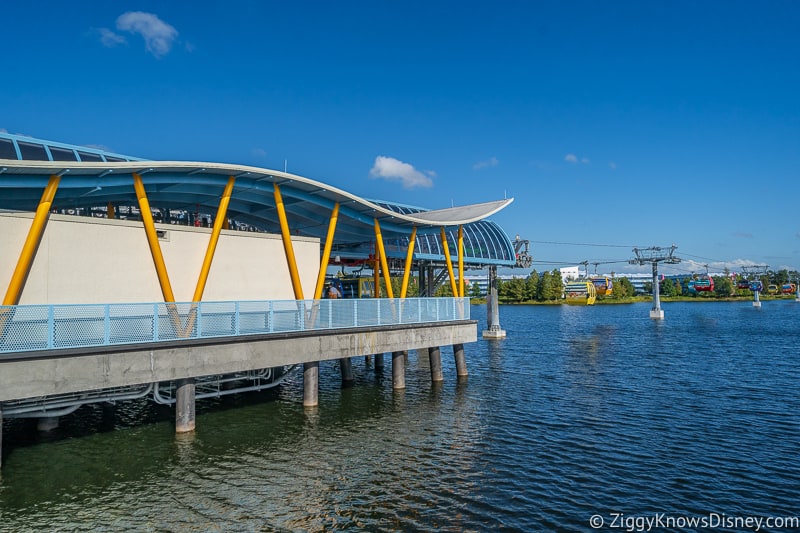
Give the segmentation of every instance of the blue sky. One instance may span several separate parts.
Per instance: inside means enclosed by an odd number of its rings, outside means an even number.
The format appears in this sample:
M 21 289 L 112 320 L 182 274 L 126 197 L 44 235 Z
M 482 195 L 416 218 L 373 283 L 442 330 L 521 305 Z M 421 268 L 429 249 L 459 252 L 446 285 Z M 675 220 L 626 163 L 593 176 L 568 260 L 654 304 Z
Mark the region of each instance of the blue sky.
M 678 245 L 679 271 L 757 264 L 800 269 L 800 4 L 793 2 L 553 2 L 276 2 L 231 0 L 221 3 L 126 1 L 43 2 L 34 0 L 3 6 L 5 58 L 0 87 L 0 130 L 56 141 L 97 146 L 139 157 L 233 162 L 287 170 L 366 196 L 436 209 L 514 196 L 514 204 L 492 218 L 510 235 L 532 240 L 531 250 L 539 270 L 581 262 L 623 261 L 632 257 L 631 247 Z M 633 266 L 610 263 L 597 271 L 633 271 Z

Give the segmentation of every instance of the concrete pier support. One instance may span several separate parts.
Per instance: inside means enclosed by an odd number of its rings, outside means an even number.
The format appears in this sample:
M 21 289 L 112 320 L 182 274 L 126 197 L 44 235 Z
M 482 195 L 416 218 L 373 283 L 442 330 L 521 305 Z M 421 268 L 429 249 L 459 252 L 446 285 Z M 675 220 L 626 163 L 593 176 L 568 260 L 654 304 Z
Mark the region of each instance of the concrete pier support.
M 463 378 L 468 376 L 468 372 L 465 357 L 463 344 L 455 344 L 453 346 L 455 363 L 458 377 Z
M 352 362 L 351 358 L 348 357 L 339 359 L 342 379 L 342 387 L 349 387 L 353 385 L 355 381 L 353 373 Z
M 649 315 L 651 319 L 664 319 L 664 313 L 660 306 L 660 289 L 658 277 L 657 262 L 653 260 L 652 267 L 653 300 L 653 307 L 651 310 Z
M 405 389 L 405 363 L 406 351 L 398 351 L 392 353 L 392 377 L 393 389 Z
M 195 383 L 193 379 L 183 379 L 177 381 L 175 393 L 175 409 L 176 433 L 185 433 L 195 431 Z
M 430 363 L 431 381 L 435 383 L 444 382 L 443 376 L 441 358 L 441 352 L 439 347 L 430 347 L 428 351 Z
M 489 266 L 489 273 L 487 295 L 487 323 L 488 329 L 484 330 L 482 334 L 483 338 L 496 339 L 506 337 L 506 332 L 501 329 L 499 318 L 498 291 L 497 284 L 497 270 L 496 266 Z
M 375 366 L 375 371 L 378 372 L 382 372 L 384 369 L 384 353 L 374 354 Z
M 372 355 L 368 354 L 364 356 L 365 364 L 367 366 L 371 365 L 372 361 Z
M 47 432 L 55 430 L 59 427 L 59 417 L 42 417 L 37 420 L 37 430 L 41 432 Z
M 759 291 L 757 290 L 755 291 L 754 292 L 754 299 L 752 305 L 756 308 L 761 308 L 761 302 L 759 298 Z
M 319 400 L 319 361 L 314 362 L 306 363 L 303 364 L 303 388 L 304 392 L 303 399 L 303 407 L 317 407 Z

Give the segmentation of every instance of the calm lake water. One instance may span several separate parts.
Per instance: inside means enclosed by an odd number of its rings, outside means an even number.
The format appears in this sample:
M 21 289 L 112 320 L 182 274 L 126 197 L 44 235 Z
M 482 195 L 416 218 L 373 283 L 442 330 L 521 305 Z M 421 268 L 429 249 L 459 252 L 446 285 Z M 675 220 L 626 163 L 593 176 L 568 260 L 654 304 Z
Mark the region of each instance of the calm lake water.
M 6 420 L 0 491 L 0 531 L 320 531 L 325 530 L 590 531 L 590 517 L 600 514 L 605 530 L 646 530 L 639 516 L 800 517 L 800 403 L 797 380 L 800 375 L 800 303 L 774 300 L 756 311 L 749 303 L 665 303 L 665 321 L 648 319 L 650 304 L 581 306 L 501 306 L 501 321 L 508 338 L 466 345 L 469 380 L 457 382 L 451 348 L 442 349 L 445 384 L 432 387 L 427 359 L 410 352 L 404 393 L 392 392 L 390 356 L 382 376 L 355 358 L 356 387 L 341 390 L 337 364 L 322 363 L 320 405 L 317 411 L 303 412 L 301 373 L 277 391 L 198 403 L 197 433 L 175 437 L 172 412 L 143 401 L 120 404 L 114 409 L 90 406 L 62 419 L 61 427 L 49 435 L 37 434 L 34 423 Z M 482 330 L 485 325 L 485 307 L 471 309 Z

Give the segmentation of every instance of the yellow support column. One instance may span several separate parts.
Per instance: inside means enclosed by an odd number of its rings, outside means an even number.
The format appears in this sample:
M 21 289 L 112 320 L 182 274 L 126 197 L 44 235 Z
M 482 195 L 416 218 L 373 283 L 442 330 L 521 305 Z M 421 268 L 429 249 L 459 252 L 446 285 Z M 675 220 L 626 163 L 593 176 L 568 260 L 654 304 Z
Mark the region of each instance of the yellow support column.
M 224 224 L 227 220 L 227 211 L 234 186 L 235 178 L 230 176 L 223 192 L 213 226 L 211 235 L 192 300 L 193 302 L 197 302 L 201 301 L 204 290 L 220 234 Z
M 15 268 L 2 304 L 5 306 L 18 304 L 25 282 L 28 276 L 49 216 L 50 211 L 60 180 L 59 176 L 51 175 L 48 183 L 41 198 Z
M 335 203 L 330 220 L 326 239 L 320 264 L 320 267 L 314 294 L 314 299 L 317 300 L 321 298 L 324 285 L 325 277 L 332 247 L 336 224 L 337 224 L 339 208 L 339 203 Z
M 154 224 L 151 210 L 141 176 L 137 173 L 133 173 L 134 186 L 139 204 L 144 226 L 162 292 L 165 302 L 174 302 L 175 300 L 164 261 Z
M 409 241 L 409 246 L 407 251 L 407 255 L 404 267 L 404 272 L 401 287 L 401 292 L 400 297 L 401 299 L 406 297 L 408 284 L 413 258 L 417 228 L 414 226 Z
M 279 186 L 275 183 L 274 188 L 274 196 L 280 223 L 283 242 L 286 257 L 294 293 L 296 300 L 304 300 L 303 292 L 299 277 L 296 261 L 291 240 L 291 236 L 285 211 L 285 208 Z
M 458 296 L 463 298 L 465 293 L 464 270 L 464 255 L 463 232 L 463 226 L 459 224 L 458 233 L 458 240 L 457 244 L 458 248 L 458 258 L 459 280 L 459 292 Z
M 380 226 L 376 217 L 374 220 L 374 224 L 376 239 L 376 246 L 377 246 L 386 287 L 388 298 L 394 299 L 387 259 L 385 253 Z
M 441 229 L 441 237 L 442 245 L 446 261 L 452 292 L 454 297 L 458 296 L 457 286 L 455 280 L 453 267 L 446 236 L 445 228 L 443 226 Z
M 108 219 L 115 219 L 115 208 L 112 202 L 108 202 L 107 207 L 107 215 Z

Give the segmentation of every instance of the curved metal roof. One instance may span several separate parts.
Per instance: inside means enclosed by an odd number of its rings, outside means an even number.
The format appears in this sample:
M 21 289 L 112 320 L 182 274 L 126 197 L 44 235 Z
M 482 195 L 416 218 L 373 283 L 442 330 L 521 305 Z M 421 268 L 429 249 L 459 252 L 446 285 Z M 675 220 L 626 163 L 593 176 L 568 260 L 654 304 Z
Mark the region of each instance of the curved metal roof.
M 514 199 L 508 199 L 437 210 L 430 210 L 381 201 L 371 201 L 335 187 L 294 174 L 250 166 L 209 162 L 159 161 L 146 160 L 83 147 L 0 133 L 0 209 L 32 211 L 36 209 L 43 189 L 53 173 L 62 177 L 53 205 L 54 209 L 76 209 L 103 206 L 110 202 L 119 205 L 137 205 L 132 176 L 135 172 L 141 175 L 151 207 L 206 213 L 215 213 L 222 192 L 230 175 L 236 179 L 227 217 L 273 232 L 280 232 L 274 197 L 274 186 L 279 184 L 292 232 L 325 240 L 330 211 L 337 202 L 340 207 L 334 246 L 342 256 L 348 251 L 355 257 L 361 257 L 374 240 L 373 219 L 379 221 L 389 257 L 404 257 L 412 227 L 418 227 L 417 259 L 444 260 L 438 229 L 446 226 L 452 253 L 455 253 L 456 226 L 463 225 L 465 237 L 465 261 L 471 265 L 493 264 L 511 266 L 516 262 L 513 246 L 506 234 L 495 224 L 485 219 L 510 204 Z

